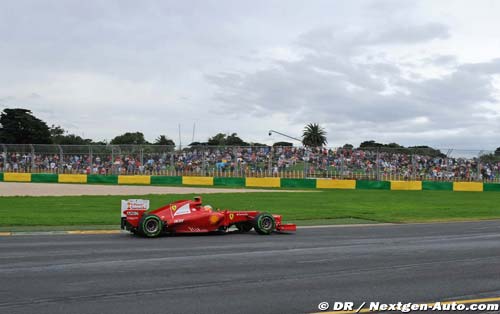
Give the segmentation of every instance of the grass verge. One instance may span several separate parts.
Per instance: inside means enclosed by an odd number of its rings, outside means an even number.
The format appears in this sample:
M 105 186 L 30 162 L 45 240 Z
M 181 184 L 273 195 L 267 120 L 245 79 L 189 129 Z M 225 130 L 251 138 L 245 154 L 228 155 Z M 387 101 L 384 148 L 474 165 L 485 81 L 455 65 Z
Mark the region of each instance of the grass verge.
M 203 195 L 204 203 L 209 204 L 216 208 L 241 210 L 254 209 L 284 215 L 284 220 L 304 225 L 314 224 L 387 222 L 396 223 L 476 220 L 500 218 L 499 194 L 495 193 L 485 193 L 438 191 L 384 191 L 362 190 L 329 190 L 312 193 L 306 192 L 284 193 L 247 193 L 209 194 Z M 119 221 L 120 200 L 128 198 L 141 198 L 150 199 L 152 209 L 178 199 L 191 199 L 195 194 L 185 194 L 181 195 L 169 194 L 165 195 L 129 196 L 78 196 L 56 197 L 0 197 L 0 231 L 24 226 L 62 226 L 71 227 L 117 225 Z

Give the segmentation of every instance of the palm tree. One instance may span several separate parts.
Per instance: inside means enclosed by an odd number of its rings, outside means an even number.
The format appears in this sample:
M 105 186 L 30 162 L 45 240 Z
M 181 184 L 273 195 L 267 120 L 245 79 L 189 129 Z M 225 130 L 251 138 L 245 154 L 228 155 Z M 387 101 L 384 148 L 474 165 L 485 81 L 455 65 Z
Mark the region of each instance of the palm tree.
M 310 124 L 306 125 L 303 131 L 302 138 L 302 143 L 304 146 L 315 147 L 320 147 L 326 144 L 327 143 L 326 134 L 327 134 L 325 130 L 317 124 L 315 123 L 308 123 Z

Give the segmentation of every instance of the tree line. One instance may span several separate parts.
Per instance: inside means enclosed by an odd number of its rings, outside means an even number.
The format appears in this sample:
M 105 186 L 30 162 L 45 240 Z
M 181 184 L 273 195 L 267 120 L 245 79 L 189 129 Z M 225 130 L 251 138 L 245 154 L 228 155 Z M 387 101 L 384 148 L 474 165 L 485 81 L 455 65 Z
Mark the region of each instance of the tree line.
M 87 145 L 91 144 L 100 145 L 112 144 L 119 145 L 130 144 L 145 145 L 149 144 L 158 145 L 175 145 L 174 141 L 163 135 L 159 135 L 153 143 L 148 142 L 145 138 L 143 132 L 127 132 L 113 138 L 109 143 L 105 140 L 97 141 L 74 134 L 69 133 L 60 126 L 54 125 L 49 126 L 46 122 L 34 116 L 29 109 L 15 108 L 13 109 L 4 109 L 0 116 L 0 143 L 13 144 L 48 144 L 71 145 Z
M 117 145 L 168 145 L 175 146 L 175 142 L 165 135 L 159 135 L 152 143 L 147 141 L 142 132 L 129 132 L 116 136 L 108 142 L 106 140 L 96 141 L 69 133 L 60 126 L 53 125 L 49 127 L 47 123 L 36 117 L 29 109 L 15 108 L 11 109 L 7 108 L 0 115 L 0 143 L 13 144 L 48 144 L 71 145 L 87 145 L 91 144 L 102 145 L 110 144 Z M 376 148 L 380 152 L 393 152 L 405 154 L 417 154 L 438 157 L 446 157 L 440 150 L 427 146 L 415 146 L 405 147 L 396 143 L 383 144 L 372 140 L 361 142 L 359 149 L 371 149 Z M 209 138 L 206 142 L 193 142 L 187 146 L 269 146 L 265 144 L 253 142 L 247 142 L 240 138 L 237 133 L 227 134 L 219 133 Z M 327 143 L 327 133 L 324 128 L 314 123 L 307 124 L 302 133 L 302 145 L 309 147 L 324 147 Z M 500 146 L 493 153 L 481 156 L 483 161 L 492 161 L 500 159 Z M 273 143 L 273 146 L 294 146 L 291 142 L 282 141 Z M 353 144 L 345 144 L 343 148 L 349 150 L 354 149 Z
M 13 144 L 48 144 L 71 145 L 87 145 L 91 144 L 104 145 L 109 144 L 118 145 L 168 145 L 175 146 L 175 142 L 165 135 L 159 135 L 154 142 L 148 142 L 142 132 L 127 132 L 117 136 L 110 140 L 109 143 L 105 140 L 97 141 L 74 134 L 69 133 L 60 126 L 56 125 L 49 126 L 46 122 L 34 116 L 30 110 L 19 108 L 6 108 L 0 115 L 0 143 Z M 268 146 L 265 144 L 254 142 L 247 142 L 240 138 L 237 133 L 227 134 L 219 133 L 209 138 L 206 142 L 193 142 L 187 146 Z M 318 124 L 309 124 L 304 130 L 302 143 L 306 146 L 311 146 L 318 147 L 326 144 L 326 132 Z M 294 146 L 289 142 L 275 142 L 273 146 Z

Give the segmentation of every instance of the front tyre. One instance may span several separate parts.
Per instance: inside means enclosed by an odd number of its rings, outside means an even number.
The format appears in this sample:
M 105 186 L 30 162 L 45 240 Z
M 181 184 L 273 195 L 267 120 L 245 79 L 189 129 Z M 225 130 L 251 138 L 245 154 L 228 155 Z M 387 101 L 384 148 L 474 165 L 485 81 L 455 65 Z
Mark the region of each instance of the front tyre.
M 160 235 L 162 231 L 163 227 L 163 223 L 159 217 L 155 215 L 146 215 L 141 218 L 139 225 L 139 232 L 145 236 L 148 237 L 156 237 Z
M 275 229 L 276 225 L 274 218 L 271 214 L 263 213 L 262 213 L 255 217 L 253 221 L 253 226 L 255 230 L 258 234 L 264 235 L 268 235 L 272 233 Z

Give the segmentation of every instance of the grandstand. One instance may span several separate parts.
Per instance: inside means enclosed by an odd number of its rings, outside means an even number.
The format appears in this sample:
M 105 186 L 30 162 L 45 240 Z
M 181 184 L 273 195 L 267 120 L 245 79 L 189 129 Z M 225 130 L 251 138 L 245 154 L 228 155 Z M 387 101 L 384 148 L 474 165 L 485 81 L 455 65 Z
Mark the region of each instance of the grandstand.
M 499 182 L 500 159 L 481 158 L 489 152 L 448 150 L 448 154 L 436 154 L 434 150 L 413 152 L 376 148 L 351 149 L 337 148 L 277 147 L 266 146 L 256 147 L 249 146 L 237 147 L 230 146 L 224 147 L 198 146 L 177 150 L 172 146 L 146 145 L 22 145 L 0 144 L 0 171 L 7 172 L 52 173 L 64 174 L 133 175 L 137 174 L 179 176 L 253 177 L 316 178 L 387 180 L 473 181 Z

